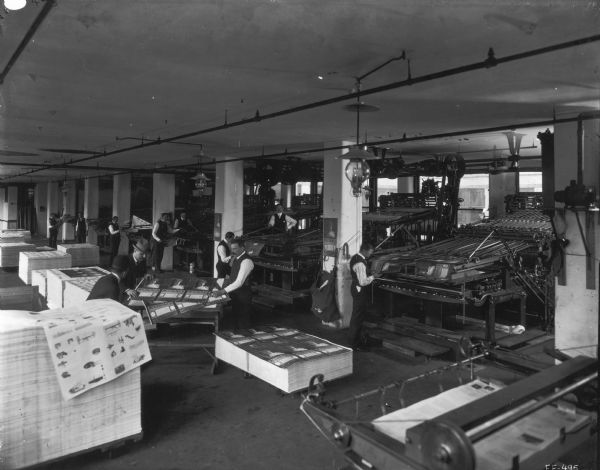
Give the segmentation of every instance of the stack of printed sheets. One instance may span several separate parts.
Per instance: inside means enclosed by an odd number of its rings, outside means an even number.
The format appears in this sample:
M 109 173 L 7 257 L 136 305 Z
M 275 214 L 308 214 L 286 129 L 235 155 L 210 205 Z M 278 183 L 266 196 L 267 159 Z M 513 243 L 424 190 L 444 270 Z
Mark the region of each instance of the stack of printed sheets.
M 49 308 L 59 308 L 66 306 L 65 301 L 66 282 L 73 279 L 87 279 L 95 282 L 101 277 L 110 272 L 99 267 L 73 267 L 75 268 L 55 269 L 47 270 L 47 300 Z M 68 304 L 77 303 L 69 299 Z M 79 300 L 78 296 L 75 300 Z
M 81 244 L 65 244 L 57 245 L 57 251 L 70 254 L 72 257 L 72 267 L 87 266 L 95 266 L 99 264 L 99 246 L 87 243 Z
M 20 252 L 25 251 L 31 252 L 36 250 L 35 245 L 29 243 L 21 242 L 5 242 L 0 239 L 0 267 L 17 267 L 19 264 L 19 256 Z
M 24 242 L 26 243 L 31 241 L 31 233 L 29 230 L 13 229 L 4 229 L 0 231 L 0 242 L 4 242 L 8 243 L 15 242 Z
M 20 279 L 27 284 L 31 284 L 31 273 L 33 270 L 70 268 L 72 265 L 72 259 L 70 254 L 56 251 L 38 251 L 34 252 L 20 252 L 19 257 L 19 275 Z
M 121 440 L 141 436 L 141 398 L 140 365 L 151 359 L 141 318 L 138 314 L 112 300 L 95 300 L 87 302 L 85 311 L 78 307 L 44 311 L 36 314 L 25 311 L 0 310 L 0 414 L 2 421 L 0 428 L 0 468 L 13 469 L 34 465 Z
M 220 332 L 216 335 L 215 352 L 217 358 L 233 365 L 263 380 L 287 393 L 305 389 L 314 375 L 322 373 L 327 381 L 352 374 L 352 350 L 311 335 L 292 329 L 271 326 L 244 332 Z

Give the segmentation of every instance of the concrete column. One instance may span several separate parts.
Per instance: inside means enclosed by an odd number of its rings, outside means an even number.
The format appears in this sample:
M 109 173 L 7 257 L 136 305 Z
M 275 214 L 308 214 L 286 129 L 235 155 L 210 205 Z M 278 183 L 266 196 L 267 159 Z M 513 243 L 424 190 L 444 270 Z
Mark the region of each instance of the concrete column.
M 58 213 L 59 216 L 60 209 L 59 209 L 61 201 L 60 202 L 59 197 L 60 192 L 59 190 L 58 183 L 54 181 L 50 181 L 47 185 L 47 190 L 46 205 L 47 209 L 46 214 L 46 222 L 52 213 Z M 46 223 L 46 238 L 48 236 L 48 227 Z
M 122 226 L 129 222 L 131 217 L 131 174 L 127 174 L 117 175 L 113 176 L 113 202 L 112 206 L 113 216 L 117 216 L 119 225 Z M 128 254 L 128 239 L 126 233 L 122 231 L 121 234 L 121 239 L 119 247 L 119 254 Z
M 337 298 L 343 326 L 349 326 L 352 309 L 352 300 L 350 292 L 351 279 L 349 265 L 350 256 L 358 252 L 362 239 L 362 197 L 353 197 L 350 183 L 345 175 L 345 170 L 348 160 L 336 159 L 338 152 L 326 152 L 324 156 L 323 213 L 324 219 L 334 219 L 337 224 L 336 248 L 339 248 L 337 279 Z M 333 268 L 335 261 L 332 255 L 324 259 L 324 269 L 330 272 Z M 346 243 L 349 247 L 346 255 L 343 248 Z M 351 145 L 347 141 L 341 145 Z
M 98 235 L 95 227 L 89 225 L 90 220 L 94 221 L 98 219 L 99 211 L 99 178 L 87 178 L 84 183 L 84 216 L 88 222 L 88 231 L 87 242 L 93 244 L 98 244 Z
M 17 229 L 18 219 L 18 186 L 10 186 L 7 188 L 6 211 L 5 218 L 7 222 L 7 229 Z
M 398 189 L 398 193 L 414 193 L 415 186 L 414 183 L 414 179 L 411 175 L 411 177 L 400 177 L 397 179 Z
M 505 204 L 504 199 L 506 195 L 515 194 L 518 190 L 515 184 L 515 174 L 512 172 L 503 172 L 493 175 L 491 173 L 489 180 L 489 210 L 490 218 L 494 219 L 505 215 Z
M 213 271 L 216 276 L 217 245 L 224 236 L 226 232 L 230 231 L 237 235 L 243 235 L 243 213 L 244 173 L 243 162 L 237 161 L 216 165 L 215 190 L 215 223 L 217 224 L 220 218 L 220 228 L 215 226 L 214 256 Z
M 285 208 L 290 208 L 292 205 L 292 198 L 294 191 L 294 185 L 283 185 L 282 183 L 281 188 L 281 196 L 282 202 Z
M 48 184 L 44 182 L 45 183 L 37 183 L 35 187 L 34 196 L 34 204 L 36 212 L 36 221 L 37 229 L 36 234 L 44 236 L 47 232 L 47 226 L 49 215 L 47 205 Z
M 77 210 L 75 206 L 76 202 L 76 182 L 72 180 L 70 181 L 66 181 L 63 187 L 62 196 L 62 205 L 65 215 L 76 217 L 76 212 Z M 63 242 L 67 241 L 71 241 L 75 239 L 74 232 L 74 225 L 69 222 L 65 222 L 61 227 L 61 239 Z
M 600 220 L 599 213 L 581 209 L 563 209 L 563 204 L 556 202 L 557 209 L 555 219 L 557 231 L 569 240 L 564 261 L 563 285 L 555 282 L 555 343 L 557 349 L 566 349 L 565 353 L 571 356 L 582 355 L 596 357 L 597 351 L 595 346 L 589 347 L 598 343 L 598 260 L 600 252 Z M 555 169 L 554 176 L 556 189 L 561 190 L 568 186 L 571 180 L 577 180 L 577 168 L 578 140 L 577 123 L 557 124 L 554 129 Z M 600 148 L 598 136 L 600 132 L 600 120 L 583 121 L 583 184 L 598 191 L 600 187 Z M 578 224 L 582 224 L 583 238 Z M 584 243 L 584 236 L 587 246 L 587 251 Z
M 174 217 L 175 201 L 175 184 L 174 175 L 170 174 L 165 174 L 155 173 L 153 176 L 153 218 L 152 220 L 153 226 L 160 218 L 161 213 L 170 213 L 172 218 Z M 163 261 L 162 259 L 161 269 L 166 270 L 173 270 L 173 247 L 166 247 L 164 251 Z

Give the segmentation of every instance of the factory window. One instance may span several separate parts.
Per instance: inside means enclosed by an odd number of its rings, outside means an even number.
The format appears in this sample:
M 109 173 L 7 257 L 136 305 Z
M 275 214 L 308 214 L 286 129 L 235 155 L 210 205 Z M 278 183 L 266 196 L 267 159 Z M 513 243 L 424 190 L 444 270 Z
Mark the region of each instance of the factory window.
M 377 194 L 376 196 L 378 201 L 379 196 L 398 192 L 398 179 L 381 178 L 377 178 Z M 377 202 L 378 207 L 380 202 Z
M 542 192 L 542 172 L 520 172 L 519 177 L 519 192 Z
M 489 174 L 469 174 L 463 176 L 460 182 L 459 197 L 462 201 L 459 206 L 457 222 L 459 226 L 465 225 L 471 223 L 479 222 L 482 218 L 489 205 Z
M 299 196 L 300 195 L 307 194 L 311 194 L 311 182 L 299 182 L 297 183 L 296 184 L 295 191 L 295 195 Z

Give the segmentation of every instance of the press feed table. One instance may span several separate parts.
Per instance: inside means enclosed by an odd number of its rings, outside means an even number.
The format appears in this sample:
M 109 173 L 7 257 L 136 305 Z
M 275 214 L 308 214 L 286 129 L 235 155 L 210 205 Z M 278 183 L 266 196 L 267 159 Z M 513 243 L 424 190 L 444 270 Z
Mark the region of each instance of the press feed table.
M 597 359 L 580 356 L 548 368 L 507 386 L 475 378 L 471 371 L 471 381 L 409 406 L 404 407 L 403 394 L 406 385 L 447 371 L 454 366 L 465 366 L 466 361 L 428 372 L 416 377 L 386 385 L 340 401 L 324 401 L 321 375 L 312 378 L 301 409 L 312 423 L 344 456 L 356 469 L 399 470 L 535 470 L 547 468 L 566 454 L 595 437 L 598 416 L 593 412 L 561 399 L 598 379 Z M 390 412 L 395 399 L 400 409 Z M 375 402 L 366 407 L 368 400 Z
M 131 308 L 142 307 L 148 321 L 146 329 L 155 329 L 157 324 L 162 323 L 173 325 L 187 324 L 212 325 L 215 333 L 219 333 L 219 326 L 223 313 L 223 304 L 230 300 L 228 296 L 212 296 L 209 291 L 217 286 L 216 279 L 190 277 L 186 279 L 179 277 L 162 277 L 149 281 L 145 281 L 137 289 L 138 299 L 130 302 Z M 195 348 L 202 348 L 212 358 L 211 374 L 216 374 L 218 366 L 218 359 L 208 350 L 216 348 L 214 343 L 185 342 L 164 340 L 150 340 L 151 347 L 165 347 L 182 349 Z

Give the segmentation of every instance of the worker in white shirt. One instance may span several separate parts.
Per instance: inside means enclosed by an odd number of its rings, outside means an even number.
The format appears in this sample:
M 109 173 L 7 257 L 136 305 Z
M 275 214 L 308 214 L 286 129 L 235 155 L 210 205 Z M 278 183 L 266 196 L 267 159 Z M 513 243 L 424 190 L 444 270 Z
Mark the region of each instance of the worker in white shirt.
M 250 327 L 250 320 L 252 296 L 252 291 L 250 285 L 250 275 L 254 268 L 254 264 L 245 249 L 244 241 L 240 238 L 234 238 L 230 244 L 231 251 L 234 257 L 232 263 L 230 277 L 223 282 L 223 288 L 214 292 L 218 295 L 225 293 L 229 294 L 232 302 L 232 307 L 234 318 L 234 329 L 246 329 Z
M 217 245 L 217 256 L 218 260 L 216 264 L 217 278 L 226 278 L 226 276 L 230 274 L 231 270 L 230 262 L 232 257 L 231 254 L 230 244 L 235 236 L 233 232 L 227 232 L 224 239 Z
M 374 252 L 374 248 L 372 244 L 364 241 L 361 245 L 359 253 L 355 254 L 350 260 L 350 268 L 352 280 L 351 287 L 351 293 L 353 301 L 353 306 L 349 329 L 349 336 L 350 346 L 356 350 L 360 350 L 369 345 L 367 337 L 362 334 L 362 324 L 365 318 L 368 302 L 368 290 L 365 288 L 372 283 L 375 277 L 374 275 L 368 275 L 367 260 Z
M 287 232 L 297 225 L 297 221 L 284 213 L 282 204 L 278 204 L 276 207 L 276 213 L 272 215 L 269 221 L 268 226 L 274 228 L 279 232 Z

